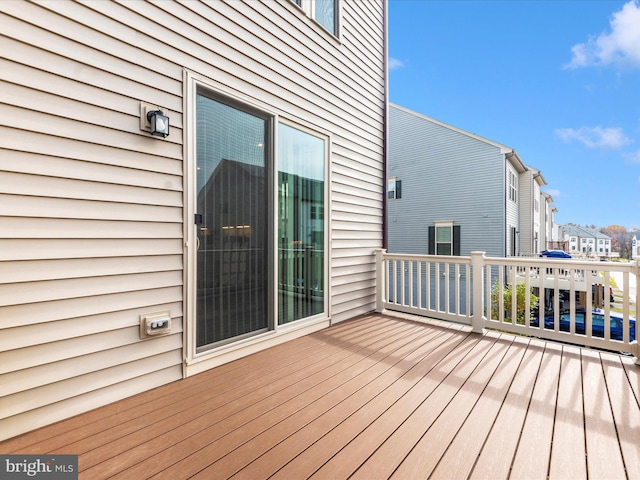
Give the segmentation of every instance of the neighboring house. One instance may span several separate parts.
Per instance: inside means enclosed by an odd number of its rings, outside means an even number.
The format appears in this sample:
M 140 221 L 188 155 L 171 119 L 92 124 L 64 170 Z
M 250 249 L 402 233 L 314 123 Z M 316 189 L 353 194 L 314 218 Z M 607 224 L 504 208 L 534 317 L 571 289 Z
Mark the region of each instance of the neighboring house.
M 613 255 L 611 248 L 611 238 L 604 234 L 594 229 L 569 224 L 563 226 L 564 238 L 568 243 L 568 253 L 575 255 L 580 255 L 588 257 L 609 258 Z
M 375 309 L 375 249 L 383 246 L 383 214 L 386 83 L 386 0 L 278 0 L 217 2 L 0 2 L 2 67 L 0 91 L 0 369 L 0 440 L 208 369 L 225 362 Z M 159 131 L 151 136 L 148 112 Z
M 519 184 L 520 236 L 520 254 L 525 255 L 534 255 L 545 249 L 544 244 L 545 234 L 543 231 L 545 224 L 543 217 L 547 206 L 542 204 L 542 196 L 541 187 L 547 184 L 540 171 L 531 167 L 527 167 L 527 170 L 520 175 Z
M 632 246 L 631 254 L 631 258 L 634 259 L 640 259 L 640 232 L 635 232 L 632 237 L 632 241 L 631 248 Z
M 392 253 L 457 255 L 469 255 L 471 251 L 484 251 L 489 256 L 509 256 L 519 254 L 518 240 L 520 220 L 519 204 L 519 179 L 528 169 L 513 149 L 399 106 L 393 104 L 389 106 L 388 193 L 388 250 Z
M 540 250 L 554 249 L 550 247 L 556 239 L 554 237 L 554 228 L 556 208 L 553 204 L 553 200 L 552 196 L 544 192 L 541 192 L 540 199 L 540 223 L 541 227 L 540 232 L 540 243 L 539 241 Z

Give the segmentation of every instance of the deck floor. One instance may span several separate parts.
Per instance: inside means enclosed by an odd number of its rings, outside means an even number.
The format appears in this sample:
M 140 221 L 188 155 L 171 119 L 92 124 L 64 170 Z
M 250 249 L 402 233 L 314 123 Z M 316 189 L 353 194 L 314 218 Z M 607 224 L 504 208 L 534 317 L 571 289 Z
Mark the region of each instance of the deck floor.
M 485 479 L 515 478 L 610 479 L 640 478 L 640 369 L 631 359 L 613 354 L 498 333 L 472 334 L 462 327 L 412 322 L 410 316 L 373 314 L 346 322 L 205 372 L 0 443 L 0 453 L 79 454 L 80 478 L 157 479 L 277 478 L 282 479 L 472 478 Z

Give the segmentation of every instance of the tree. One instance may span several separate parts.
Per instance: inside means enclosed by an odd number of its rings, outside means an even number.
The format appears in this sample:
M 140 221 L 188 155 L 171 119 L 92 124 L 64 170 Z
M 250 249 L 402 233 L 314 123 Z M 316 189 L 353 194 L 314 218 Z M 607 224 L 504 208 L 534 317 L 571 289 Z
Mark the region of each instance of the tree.
M 627 231 L 627 230 L 624 226 L 616 225 L 612 225 L 600 229 L 600 232 L 610 237 L 611 239 L 611 248 L 612 252 L 619 252 L 621 258 L 630 258 L 631 254 L 631 249 L 632 233 Z

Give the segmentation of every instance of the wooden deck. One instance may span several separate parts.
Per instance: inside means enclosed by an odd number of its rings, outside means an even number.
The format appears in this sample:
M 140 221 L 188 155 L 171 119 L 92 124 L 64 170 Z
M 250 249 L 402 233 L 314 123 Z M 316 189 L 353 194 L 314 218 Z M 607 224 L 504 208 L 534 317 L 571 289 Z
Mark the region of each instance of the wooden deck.
M 293 479 L 460 478 L 496 479 L 507 478 L 617 479 L 640 478 L 640 369 L 630 358 L 510 335 L 470 333 L 461 327 L 412 322 L 409 316 L 373 315 L 350 321 L 200 374 L 0 443 L 0 453 L 79 453 L 80 478 L 164 479 L 269 478 Z

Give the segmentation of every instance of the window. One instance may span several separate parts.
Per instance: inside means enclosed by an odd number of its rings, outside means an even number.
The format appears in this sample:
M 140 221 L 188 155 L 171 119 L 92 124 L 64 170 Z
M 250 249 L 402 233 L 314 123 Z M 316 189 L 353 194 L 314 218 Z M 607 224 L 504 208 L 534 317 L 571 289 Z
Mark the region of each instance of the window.
M 517 178 L 514 172 L 510 170 L 509 169 L 508 176 L 508 180 L 509 184 L 508 185 L 509 199 L 514 202 L 517 203 Z
M 326 139 L 320 137 L 281 123 L 278 130 L 278 237 L 279 241 L 278 270 L 278 324 L 284 324 L 324 312 L 325 239 L 324 205 Z
M 446 223 L 437 223 L 433 226 L 429 226 L 429 255 L 460 255 L 460 226 L 448 222 Z
M 393 177 L 388 180 L 388 185 L 387 194 L 389 199 L 400 199 L 402 196 L 402 181 L 396 179 L 396 177 Z
M 452 226 L 448 225 L 449 226 L 436 226 L 435 230 L 436 252 L 437 255 L 451 255 L 452 251 L 452 245 L 453 239 L 452 230 Z
M 333 35 L 337 36 L 338 32 L 337 26 L 338 24 L 338 0 L 291 0 L 296 4 L 302 8 L 307 15 L 315 20 Z
M 538 199 L 534 199 L 534 204 L 535 212 L 539 212 L 539 201 Z

